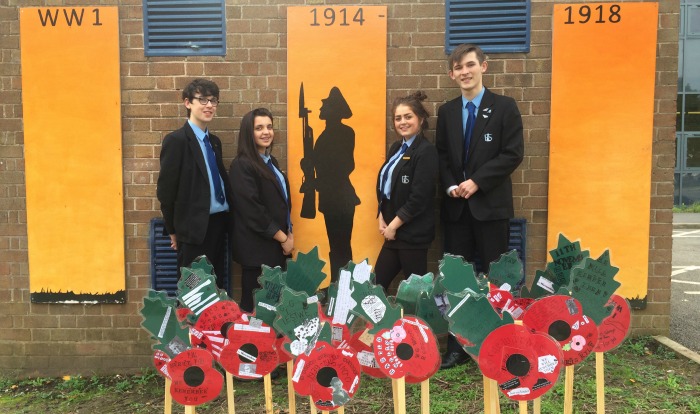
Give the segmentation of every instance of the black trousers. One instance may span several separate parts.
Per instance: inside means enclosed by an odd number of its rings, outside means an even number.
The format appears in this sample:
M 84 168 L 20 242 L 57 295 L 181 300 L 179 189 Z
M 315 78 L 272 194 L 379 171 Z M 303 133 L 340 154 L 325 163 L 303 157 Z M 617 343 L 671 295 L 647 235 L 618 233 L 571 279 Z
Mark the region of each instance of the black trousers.
M 481 265 L 477 271 L 487 273 L 490 262 L 498 260 L 499 256 L 508 251 L 509 229 L 509 219 L 482 221 L 475 219 L 472 215 L 467 202 L 465 200 L 465 208 L 457 221 L 443 221 L 444 235 L 444 252 L 461 256 L 472 264 L 478 254 Z
M 478 253 L 480 264 L 475 270 L 479 272 L 487 273 L 490 263 L 497 260 L 504 253 L 508 252 L 509 226 L 509 219 L 482 221 L 475 219 L 472 215 L 467 201 L 465 199 L 465 208 L 457 221 L 444 221 L 444 252 L 464 257 L 468 262 L 473 263 Z M 459 351 L 464 352 L 460 344 L 453 336 L 449 334 L 447 344 L 447 352 Z
M 252 312 L 254 307 L 254 299 L 253 295 L 255 290 L 260 288 L 258 278 L 261 274 L 262 270 L 260 266 L 242 266 L 241 293 L 240 308 L 246 312 Z
M 258 279 L 262 273 L 262 266 L 249 266 L 241 265 L 242 272 L 241 277 L 241 299 L 239 305 L 243 311 L 251 313 L 254 307 L 254 293 L 256 289 L 261 289 Z M 284 272 L 286 269 L 286 261 L 281 267 Z
M 195 244 L 185 243 L 178 241 L 177 259 L 178 269 L 182 267 L 189 267 L 196 258 L 202 255 L 206 256 L 213 266 L 216 277 L 217 286 L 221 289 L 225 289 L 225 281 L 229 279 L 229 275 L 225 273 L 227 251 L 225 244 L 225 239 L 228 227 L 229 212 L 221 212 L 209 216 L 206 235 L 202 244 Z
M 396 276 L 401 270 L 405 279 L 412 274 L 416 274 L 421 276 L 427 273 L 427 248 L 423 249 L 389 248 L 385 243 L 380 252 L 375 267 L 376 284 L 383 286 L 386 292 Z

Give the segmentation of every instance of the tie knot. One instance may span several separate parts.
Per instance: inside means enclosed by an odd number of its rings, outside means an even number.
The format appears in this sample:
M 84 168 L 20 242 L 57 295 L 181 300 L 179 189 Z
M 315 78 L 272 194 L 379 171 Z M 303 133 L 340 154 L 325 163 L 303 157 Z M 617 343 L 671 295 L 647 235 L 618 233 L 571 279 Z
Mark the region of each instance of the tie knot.
M 402 153 L 406 151 L 408 147 L 407 143 L 404 142 L 401 147 L 400 153 L 401 151 Z
M 466 107 L 469 112 L 469 113 L 473 114 L 475 111 L 476 107 L 474 103 L 470 101 L 470 102 L 467 103 Z

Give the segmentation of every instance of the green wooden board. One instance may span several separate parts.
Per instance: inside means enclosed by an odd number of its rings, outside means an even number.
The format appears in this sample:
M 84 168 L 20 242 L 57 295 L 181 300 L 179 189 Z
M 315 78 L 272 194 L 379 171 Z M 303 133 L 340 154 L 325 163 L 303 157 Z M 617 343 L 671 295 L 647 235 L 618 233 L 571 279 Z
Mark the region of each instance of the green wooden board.
M 402 306 L 390 302 L 386 296 L 383 287 L 372 284 L 369 280 L 364 283 L 353 282 L 353 286 L 352 297 L 357 304 L 351 311 L 374 325 L 368 332 L 375 335 L 380 329 L 390 329 L 397 320 L 401 318 L 402 310 Z
M 446 314 L 450 332 L 457 337 L 466 340 L 467 344 L 463 344 L 464 350 L 475 357 L 478 357 L 481 345 L 486 337 L 494 330 L 501 326 L 514 323 L 512 316 L 508 313 L 504 313 L 502 319 L 491 305 L 487 298 L 483 296 L 476 297 L 468 293 L 454 293 L 448 292 L 447 296 L 450 304 L 450 308 Z
M 177 284 L 178 288 L 177 297 L 181 304 L 192 311 L 188 318 L 190 322 L 194 324 L 201 313 L 210 306 L 215 303 L 222 300 L 230 300 L 226 292 L 219 289 L 216 285 L 216 277 L 213 272 L 213 268 L 205 256 L 200 256 L 188 267 L 181 267 L 181 277 Z
M 143 318 L 141 325 L 145 329 L 151 334 L 153 339 L 158 342 L 152 348 L 162 351 L 172 358 L 181 352 L 190 347 L 189 332 L 188 328 L 181 325 L 177 318 L 177 301 L 173 298 L 169 298 L 165 292 L 157 292 L 149 289 L 148 296 L 144 297 L 143 306 L 140 312 Z
M 524 280 L 523 266 L 518 254 L 517 250 L 511 250 L 510 252 L 502 254 L 497 261 L 491 263 L 489 267 L 488 280 L 499 288 L 504 290 L 508 290 L 514 293 L 520 287 Z M 508 289 L 503 289 L 504 284 L 507 284 Z
M 298 292 L 294 291 L 288 287 L 284 287 L 281 294 L 280 300 L 276 307 L 276 311 L 277 317 L 274 322 L 273 325 L 277 331 L 287 337 L 292 342 L 284 345 L 290 353 L 296 356 L 305 351 L 317 335 L 320 328 L 319 308 L 317 298 L 313 296 L 309 299 L 311 297 L 304 292 Z
M 609 252 L 606 251 L 598 260 L 588 258 L 584 259 L 582 263 L 573 268 L 571 272 L 571 296 L 575 298 L 580 302 L 583 309 L 583 313 L 589 317 L 598 325 L 612 312 L 614 305 L 608 305 L 609 300 L 621 284 L 613 279 L 620 269 L 609 264 Z
M 445 254 L 439 264 L 438 289 L 433 293 L 438 294 L 444 292 L 450 292 L 455 293 L 469 290 L 477 294 L 485 294 L 489 291 L 485 279 L 479 280 L 476 276 L 473 265 L 467 262 L 460 256 Z
M 280 299 L 281 293 L 285 285 L 284 281 L 285 277 L 280 267 L 271 268 L 263 264 L 261 276 L 257 279 L 262 289 L 257 289 L 254 293 L 254 309 L 255 317 L 261 320 L 271 327 L 277 316 L 276 307 Z
M 553 260 L 547 264 L 546 268 L 556 275 L 555 283 L 560 286 L 569 286 L 571 281 L 570 270 L 584 259 L 590 256 L 589 251 L 581 251 L 580 242 L 570 242 L 564 235 L 560 233 L 557 247 L 549 252 Z
M 322 272 L 325 262 L 319 259 L 317 246 L 307 253 L 298 252 L 296 260 L 288 260 L 285 281 L 286 286 L 296 291 L 304 292 L 309 296 L 315 295 L 320 285 L 326 279 L 326 274 Z
M 332 318 L 333 325 L 346 325 L 349 329 L 357 315 L 351 311 L 359 304 L 352 296 L 353 287 L 355 283 L 373 283 L 374 279 L 374 275 L 371 271 L 371 267 L 367 259 L 357 264 L 351 261 L 345 266 L 339 269 L 339 277 L 338 281 L 331 284 L 328 290 L 328 305 L 326 309 L 326 315 Z

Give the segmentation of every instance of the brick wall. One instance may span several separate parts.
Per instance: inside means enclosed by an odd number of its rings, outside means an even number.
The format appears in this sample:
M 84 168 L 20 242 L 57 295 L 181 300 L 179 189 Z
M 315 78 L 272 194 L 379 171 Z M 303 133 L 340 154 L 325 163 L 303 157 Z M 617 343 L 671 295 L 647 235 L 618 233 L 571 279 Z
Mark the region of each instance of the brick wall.
M 148 238 L 149 220 L 159 214 L 155 188 L 159 166 L 158 158 L 162 136 L 184 123 L 185 111 L 179 100 L 181 88 L 193 77 L 213 78 L 221 88 L 222 103 L 211 127 L 223 139 L 225 164 L 234 156 L 236 131 L 241 116 L 254 107 L 266 105 L 277 115 L 275 155 L 286 165 L 286 5 L 348 4 L 388 4 L 388 53 L 387 72 L 388 100 L 420 87 L 429 95 L 428 110 L 435 115 L 438 106 L 458 94 L 448 76 L 444 46 L 444 3 L 435 0 L 326 2 L 314 0 L 273 3 L 266 0 L 236 0 L 227 2 L 227 53 L 226 57 L 144 58 L 141 0 L 103 0 L 92 4 L 119 5 L 120 23 L 125 226 L 128 303 L 121 305 L 30 304 L 25 201 L 18 6 L 83 6 L 87 3 L 70 0 L 5 0 L 0 8 L 0 247 L 0 370 L 5 373 L 53 375 L 135 371 L 150 364 L 150 339 L 140 326 L 139 310 L 143 297 L 150 286 Z M 513 175 L 516 215 L 528 220 L 527 258 L 529 279 L 545 265 L 546 251 L 551 52 L 552 1 L 532 0 L 532 51 L 527 54 L 493 54 L 484 83 L 494 91 L 515 97 L 523 114 L 526 148 L 524 163 Z M 634 333 L 669 333 L 673 174 L 675 159 L 675 127 L 679 10 L 678 2 L 660 2 L 654 125 L 648 308 L 633 314 Z M 434 271 L 440 254 L 436 245 L 430 255 Z M 394 140 L 393 132 L 387 130 L 387 142 Z M 590 64 L 604 64 L 593 57 Z

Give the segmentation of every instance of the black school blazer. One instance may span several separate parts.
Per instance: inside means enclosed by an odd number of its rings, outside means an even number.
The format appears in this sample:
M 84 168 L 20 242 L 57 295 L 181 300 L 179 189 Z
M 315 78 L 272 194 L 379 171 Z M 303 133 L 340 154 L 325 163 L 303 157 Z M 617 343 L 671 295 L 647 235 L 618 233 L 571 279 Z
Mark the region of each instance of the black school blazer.
M 438 155 L 435 147 L 420 133 L 398 161 L 390 179 L 392 183 L 390 199 L 382 201 L 382 193 L 380 187 L 381 171 L 391 157 L 399 151 L 403 141 L 399 140 L 392 145 L 387 156 L 387 160 L 382 166 L 378 175 L 376 189 L 377 197 L 385 222 L 389 224 L 398 215 L 404 223 L 397 231 L 395 240 L 414 244 L 425 245 L 431 243 L 434 238 L 435 232 L 434 203 L 435 191 L 438 174 Z
M 194 132 L 187 121 L 183 127 L 166 135 L 163 140 L 160 156 L 160 172 L 157 182 L 157 197 L 160 202 L 166 231 L 169 234 L 176 234 L 178 241 L 193 244 L 201 244 L 204 240 L 207 230 L 210 207 L 210 195 L 209 176 L 202 151 Z M 230 209 L 232 196 L 231 188 L 222 159 L 221 140 L 210 132 L 209 136 L 225 191 L 226 196 Z
M 451 185 L 458 185 L 465 179 L 462 164 L 463 152 L 462 100 L 461 95 L 439 107 L 436 131 L 436 145 L 440 159 L 440 168 L 441 192 L 443 196 L 443 213 L 448 221 L 454 221 L 459 218 L 467 201 L 472 214 L 476 219 L 484 221 L 511 218 L 513 213 L 511 174 L 522 162 L 524 154 L 523 126 L 521 116 L 516 103 L 512 98 L 495 94 L 486 89 L 478 111 L 470 145 L 469 157 L 466 168 L 468 176 L 479 186 L 479 190 L 467 200 L 448 197 L 445 192 Z
M 283 265 L 286 259 L 280 243 L 273 239 L 274 234 L 280 230 L 287 234 L 287 215 L 291 208 L 291 202 L 287 205 L 282 190 L 277 181 L 261 174 L 259 170 L 255 168 L 251 160 L 242 157 L 238 157 L 233 160 L 229 169 L 229 177 L 232 185 L 233 195 L 232 207 L 233 215 L 233 232 L 232 243 L 233 259 L 240 264 L 246 266 L 259 266 L 263 264 L 273 267 Z M 287 193 L 290 194 L 288 178 L 283 174 Z M 281 171 L 277 160 L 272 156 L 272 163 Z

